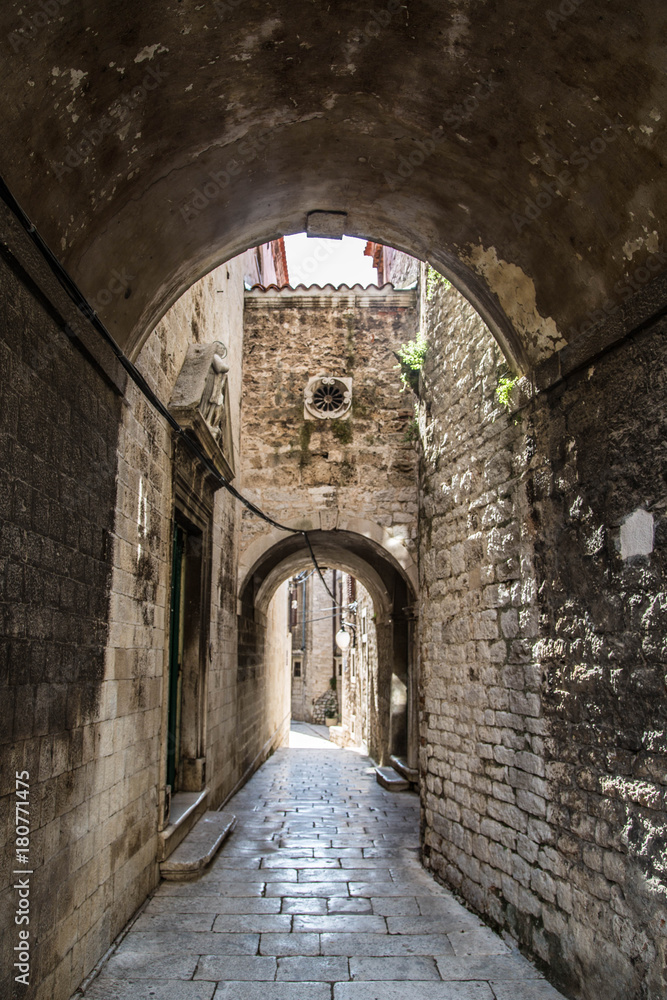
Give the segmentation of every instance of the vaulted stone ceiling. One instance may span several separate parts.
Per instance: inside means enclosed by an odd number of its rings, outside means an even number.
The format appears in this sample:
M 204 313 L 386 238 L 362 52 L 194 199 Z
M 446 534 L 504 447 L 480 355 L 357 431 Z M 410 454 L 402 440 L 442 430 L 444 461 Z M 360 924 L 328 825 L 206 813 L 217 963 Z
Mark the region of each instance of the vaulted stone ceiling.
M 506 348 L 525 369 L 595 329 L 621 335 L 655 306 L 655 293 L 645 294 L 651 281 L 662 282 L 667 260 L 660 252 L 665 196 L 665 82 L 667 9 L 662 0 L 553 0 L 553 7 L 514 0 L 479 2 L 356 2 L 233 0 L 106 2 L 47 0 L 33 5 L 7 0 L 0 10 L 3 49 L 0 128 L 2 173 L 28 213 L 78 280 L 118 339 L 133 350 L 177 296 L 213 265 L 262 240 L 305 229 L 307 212 L 319 209 L 347 212 L 346 233 L 396 245 L 445 269 L 478 307 Z M 644 304 L 637 309 L 628 301 L 635 290 Z

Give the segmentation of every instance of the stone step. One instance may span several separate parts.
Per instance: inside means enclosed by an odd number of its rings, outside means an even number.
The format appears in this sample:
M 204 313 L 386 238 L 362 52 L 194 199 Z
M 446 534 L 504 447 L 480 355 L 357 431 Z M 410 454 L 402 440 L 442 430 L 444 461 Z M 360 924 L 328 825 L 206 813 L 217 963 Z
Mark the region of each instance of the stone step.
M 377 782 L 386 789 L 393 792 L 397 792 L 410 789 L 410 782 L 409 782 L 390 766 L 377 766 L 375 769 Z
M 418 770 L 409 766 L 405 758 L 393 755 L 390 758 L 390 762 L 393 768 L 410 783 L 415 785 L 418 784 L 419 776 Z
M 160 864 L 161 878 L 174 881 L 185 881 L 197 878 L 209 863 L 236 825 L 236 816 L 229 812 L 208 811 L 201 818 L 182 842 L 168 859 Z

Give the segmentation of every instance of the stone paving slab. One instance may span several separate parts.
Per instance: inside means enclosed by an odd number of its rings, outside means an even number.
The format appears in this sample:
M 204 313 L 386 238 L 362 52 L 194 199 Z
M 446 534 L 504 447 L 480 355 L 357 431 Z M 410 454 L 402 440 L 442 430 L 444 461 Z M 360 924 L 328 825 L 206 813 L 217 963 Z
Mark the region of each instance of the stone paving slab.
M 260 937 L 259 933 L 250 934 L 246 933 L 228 934 L 210 932 L 206 933 L 188 932 L 153 932 L 149 933 L 132 931 L 121 944 L 117 954 L 121 954 L 125 951 L 142 951 L 147 954 L 177 954 L 181 953 L 229 955 L 252 955 L 257 953 Z
M 473 979 L 488 980 L 499 980 L 513 982 L 525 980 L 538 980 L 542 981 L 542 977 L 532 964 L 519 955 L 506 955 L 462 958 L 449 956 L 437 956 L 435 960 L 440 976 L 444 981 Z
M 171 979 L 191 980 L 197 967 L 199 956 L 195 954 L 180 953 L 176 955 L 170 955 L 147 953 L 143 951 L 122 951 L 112 955 L 105 968 L 105 974 L 116 980 Z
M 370 958 L 356 957 L 350 958 L 350 972 L 352 980 L 367 981 L 441 981 L 435 960 L 431 957 L 421 956 L 412 956 L 403 958 Z
M 327 913 L 327 897 L 282 897 L 282 912 L 285 913 L 319 915 L 323 915 Z M 342 903 L 347 900 L 341 900 Z
M 331 1000 L 331 988 L 328 983 L 308 982 L 293 983 L 287 982 L 265 983 L 241 983 L 227 982 L 219 985 L 215 994 L 215 1000 Z
M 358 935 L 345 933 L 322 933 L 321 938 L 321 947 L 323 955 L 353 955 L 374 957 L 389 956 L 399 957 L 413 955 L 439 955 L 454 954 L 447 935 L 414 935 L 398 936 L 375 934 Z
M 286 956 L 304 956 L 320 954 L 320 939 L 317 933 L 267 933 L 261 935 L 259 948 L 262 955 Z
M 115 980 L 106 975 L 97 979 L 86 992 L 86 1000 L 212 1000 L 216 987 L 215 983 L 201 982 L 186 982 L 179 980 L 154 979 L 150 980 Z
M 563 1000 L 562 995 L 545 981 L 524 983 L 491 981 L 491 986 L 495 994 L 496 1000 Z
M 201 877 L 190 883 L 163 882 L 129 933 L 88 990 L 85 1000 L 564 1000 L 540 974 L 421 868 L 416 847 L 419 822 L 419 800 L 411 791 L 395 796 L 376 785 L 369 760 L 353 752 L 329 748 L 326 752 L 278 750 L 228 806 L 237 816 L 237 829 Z
M 146 915 L 177 914 L 183 915 L 199 913 L 214 914 L 278 914 L 281 909 L 281 898 L 220 897 L 217 893 L 212 892 L 205 895 L 190 897 L 177 897 L 162 895 L 155 896 L 149 903 L 144 912 Z
M 228 980 L 256 982 L 273 981 L 276 975 L 277 961 L 275 957 L 253 956 L 230 956 L 206 955 L 200 957 L 194 976 L 195 980 L 210 980 L 216 982 Z
M 288 914 L 238 914 L 234 915 L 224 914 L 216 917 L 212 929 L 215 932 L 237 933 L 242 932 L 287 932 L 291 931 L 292 917 Z
M 304 981 L 327 982 L 346 981 L 349 977 L 348 959 L 344 957 L 308 957 L 300 956 L 298 957 L 286 957 L 278 959 L 278 969 L 276 978 L 280 981 Z
M 461 930 L 449 932 L 448 936 L 455 953 L 459 956 L 471 956 L 501 954 L 509 954 L 510 949 L 490 928 L 484 927 Z
M 334 986 L 334 1000 L 496 1000 L 489 985 L 484 982 L 437 983 L 433 982 L 361 982 L 339 983 Z
M 321 916 L 299 915 L 293 918 L 293 931 L 313 931 L 318 933 L 329 932 L 346 932 L 358 934 L 376 933 L 387 934 L 387 928 L 385 919 L 377 915 L 342 914 Z

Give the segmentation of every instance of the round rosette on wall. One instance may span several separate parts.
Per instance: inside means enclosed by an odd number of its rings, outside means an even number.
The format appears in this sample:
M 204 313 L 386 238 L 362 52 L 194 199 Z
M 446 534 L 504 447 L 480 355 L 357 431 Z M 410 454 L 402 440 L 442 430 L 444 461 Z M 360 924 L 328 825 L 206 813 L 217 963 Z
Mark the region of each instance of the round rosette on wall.
M 344 419 L 349 415 L 352 399 L 352 379 L 348 377 L 324 375 L 318 375 L 308 381 L 304 393 L 304 408 L 306 417 L 312 419 Z

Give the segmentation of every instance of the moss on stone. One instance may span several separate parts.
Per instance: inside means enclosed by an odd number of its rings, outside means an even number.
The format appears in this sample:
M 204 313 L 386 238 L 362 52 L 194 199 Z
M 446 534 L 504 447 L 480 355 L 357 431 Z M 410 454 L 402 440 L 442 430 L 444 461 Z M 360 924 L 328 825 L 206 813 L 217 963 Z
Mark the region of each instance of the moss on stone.
M 351 423 L 349 421 L 333 420 L 330 424 L 331 431 L 336 439 L 343 444 L 347 444 L 351 442 L 353 437 L 353 431 Z
M 301 453 L 299 462 L 302 467 L 310 463 L 311 457 L 309 446 L 312 433 L 312 423 L 306 422 L 304 421 L 300 431 L 299 440 L 300 451 Z

